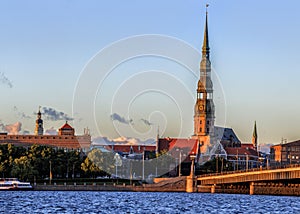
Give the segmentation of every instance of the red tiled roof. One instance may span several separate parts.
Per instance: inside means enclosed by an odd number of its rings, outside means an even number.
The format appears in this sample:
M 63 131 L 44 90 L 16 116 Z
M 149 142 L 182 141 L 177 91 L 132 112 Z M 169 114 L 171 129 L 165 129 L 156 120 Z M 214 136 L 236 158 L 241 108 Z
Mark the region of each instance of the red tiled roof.
M 254 149 L 253 144 L 251 143 L 242 143 L 241 146 L 243 148 L 249 148 Z
M 178 149 L 185 150 L 189 153 L 187 154 L 196 154 L 197 150 L 197 146 L 198 140 L 196 139 L 178 139 L 174 138 L 176 139 L 171 139 L 169 146 L 169 150 L 171 150 Z
M 73 129 L 67 122 L 59 129 Z
M 159 140 L 159 152 L 167 151 L 173 158 L 179 159 L 180 157 L 180 152 L 181 154 L 182 162 L 190 162 L 190 155 L 192 154 L 197 155 L 198 141 L 197 139 L 188 139 L 168 138 L 162 138 L 160 139 Z
M 255 150 L 250 148 L 246 149 L 248 148 L 238 147 L 226 147 L 225 150 L 228 156 L 229 155 L 245 155 L 258 156 L 258 152 Z
M 163 139 L 159 139 L 159 152 L 166 151 L 173 152 L 179 149 L 180 150 L 181 150 L 186 154 L 188 155 L 197 153 L 198 140 L 196 139 L 187 139 L 169 138 L 161 138 Z

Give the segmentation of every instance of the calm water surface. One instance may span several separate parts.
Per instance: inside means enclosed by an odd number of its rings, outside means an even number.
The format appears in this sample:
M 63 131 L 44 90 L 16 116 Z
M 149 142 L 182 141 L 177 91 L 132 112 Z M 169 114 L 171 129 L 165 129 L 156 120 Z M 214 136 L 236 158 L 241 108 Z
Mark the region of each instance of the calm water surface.
M 204 194 L 196 193 L 192 194 L 184 193 L 154 193 L 118 192 L 82 192 L 38 191 L 19 192 L 9 191 L 0 191 L 0 212 L 3 213 L 253 213 L 300 213 L 300 197 L 260 196 L 217 194 Z

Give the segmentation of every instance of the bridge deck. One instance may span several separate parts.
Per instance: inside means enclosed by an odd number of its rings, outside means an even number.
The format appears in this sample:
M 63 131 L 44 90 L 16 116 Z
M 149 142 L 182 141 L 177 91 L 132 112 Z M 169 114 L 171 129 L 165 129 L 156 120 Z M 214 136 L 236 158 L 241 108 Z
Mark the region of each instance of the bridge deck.
M 200 181 L 201 185 L 206 185 L 236 183 L 248 182 L 267 181 L 285 180 L 294 179 L 299 179 L 300 177 L 300 166 L 296 166 L 294 167 L 275 169 L 270 169 L 255 171 L 249 171 L 241 172 L 226 174 L 220 174 L 205 176 L 201 176 L 196 179 Z

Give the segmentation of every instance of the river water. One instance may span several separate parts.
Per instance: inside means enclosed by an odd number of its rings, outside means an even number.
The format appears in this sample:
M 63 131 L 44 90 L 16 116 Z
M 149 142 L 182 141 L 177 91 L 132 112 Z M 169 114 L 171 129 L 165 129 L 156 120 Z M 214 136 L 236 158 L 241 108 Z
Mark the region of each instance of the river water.
M 300 213 L 300 197 L 268 196 L 227 194 L 183 193 L 162 193 L 140 192 L 73 192 L 51 191 L 29 191 L 25 192 L 15 191 L 0 191 L 0 212 L 3 213 L 253 213 Z

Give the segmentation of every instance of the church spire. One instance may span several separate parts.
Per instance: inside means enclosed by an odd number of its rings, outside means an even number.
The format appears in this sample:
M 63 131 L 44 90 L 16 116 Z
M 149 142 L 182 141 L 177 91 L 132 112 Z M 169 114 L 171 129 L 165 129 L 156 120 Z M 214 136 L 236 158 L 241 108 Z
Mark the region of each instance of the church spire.
M 202 49 L 202 57 L 205 58 L 209 59 L 210 50 L 209 45 L 208 27 L 208 13 L 207 9 L 209 5 L 207 3 L 206 6 L 206 20 L 205 24 L 204 37 Z
M 254 127 L 252 138 L 252 142 L 253 146 L 255 149 L 256 151 L 257 149 L 257 137 L 258 139 L 257 133 L 256 122 L 255 120 Z

